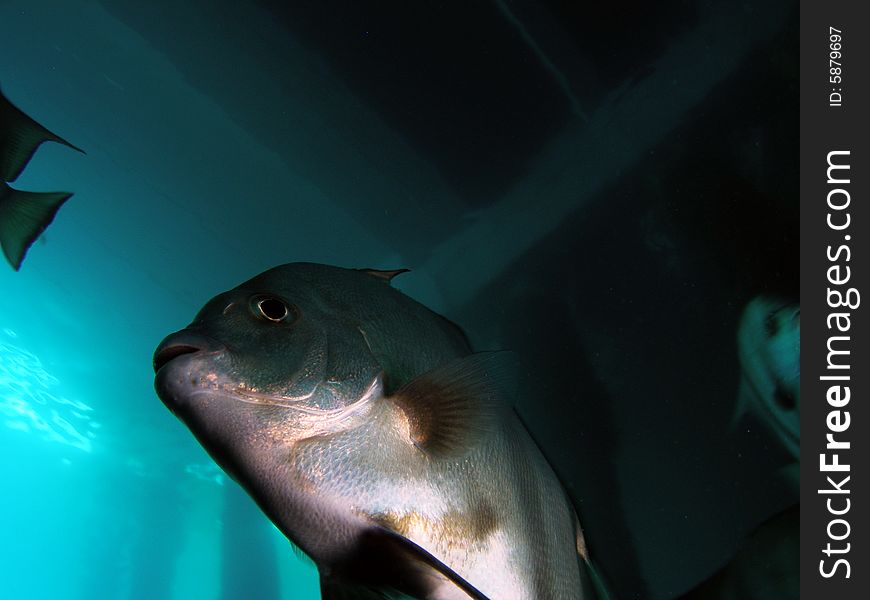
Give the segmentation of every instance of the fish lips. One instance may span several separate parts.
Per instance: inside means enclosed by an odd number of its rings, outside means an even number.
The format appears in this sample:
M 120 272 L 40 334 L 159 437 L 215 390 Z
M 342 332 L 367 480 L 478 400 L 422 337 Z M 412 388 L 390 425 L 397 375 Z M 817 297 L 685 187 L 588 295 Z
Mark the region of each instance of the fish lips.
M 213 358 L 224 354 L 227 349 L 224 345 L 201 333 L 185 329 L 168 336 L 160 343 L 154 353 L 153 362 L 155 373 L 155 388 L 159 397 L 174 414 L 183 402 L 199 388 L 198 383 L 203 374 L 209 371 L 208 364 Z

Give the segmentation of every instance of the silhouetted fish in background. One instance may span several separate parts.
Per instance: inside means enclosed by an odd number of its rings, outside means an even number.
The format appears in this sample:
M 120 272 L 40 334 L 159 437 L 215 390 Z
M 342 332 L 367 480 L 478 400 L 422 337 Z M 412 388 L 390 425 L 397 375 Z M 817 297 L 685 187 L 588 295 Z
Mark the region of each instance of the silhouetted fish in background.
M 560 483 L 510 406 L 501 401 L 513 367 L 507 353 L 472 353 L 464 334 L 456 325 L 391 287 L 389 281 L 397 272 L 347 269 L 298 262 L 276 267 L 209 301 L 187 328 L 167 337 L 155 351 L 156 388 L 165 405 L 185 423 L 215 460 L 247 490 L 266 514 L 319 567 L 323 598 L 381 598 L 396 592 L 424 600 L 469 598 L 561 600 L 594 598 L 601 584 L 588 562 L 580 523 Z
M 43 193 L 15 190 L 7 184 L 17 179 L 37 149 L 43 142 L 51 141 L 63 144 L 78 151 L 83 151 L 46 129 L 15 106 L 0 92 L 0 245 L 8 262 L 17 271 L 30 247 L 53 220 L 59 208 L 73 194 L 65 192 L 51 192 Z
M 751 414 L 767 426 L 795 460 L 799 460 L 800 450 L 800 309 L 798 305 L 776 297 L 758 296 L 749 303 L 744 311 L 738 330 L 738 350 L 742 372 L 742 379 L 735 419 L 742 417 L 744 412 Z
M 741 381 L 734 421 L 747 414 L 764 424 L 792 459 L 779 473 L 793 489 L 796 497 L 799 491 L 800 427 L 800 309 L 798 305 L 776 297 L 761 295 L 749 302 L 742 315 L 738 330 L 737 341 L 741 370 Z M 800 506 L 796 504 L 764 521 L 743 540 L 731 561 L 707 580 L 678 600 L 737 600 L 798 599 L 800 591 Z

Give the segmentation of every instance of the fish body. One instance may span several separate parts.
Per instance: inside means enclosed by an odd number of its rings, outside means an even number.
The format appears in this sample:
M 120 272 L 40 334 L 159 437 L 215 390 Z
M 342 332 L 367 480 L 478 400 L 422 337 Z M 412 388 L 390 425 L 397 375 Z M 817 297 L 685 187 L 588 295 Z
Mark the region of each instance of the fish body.
M 517 417 L 504 400 L 514 366 L 504 353 L 473 354 L 460 328 L 389 286 L 390 273 L 296 263 L 272 269 L 209 302 L 188 328 L 166 338 L 155 352 L 156 388 L 164 403 L 187 425 L 216 461 L 248 491 L 268 517 L 319 566 L 323 598 L 375 597 L 390 590 L 418 598 L 565 599 L 590 597 L 584 541 L 576 514 L 558 480 Z
M 30 192 L 13 189 L 9 184 L 17 179 L 41 144 L 48 141 L 59 143 L 79 151 L 81 150 L 43 127 L 15 106 L 0 91 L 0 245 L 7 260 L 16 271 L 20 268 L 28 249 L 50 224 L 61 206 L 71 197 L 72 193 L 60 192 Z

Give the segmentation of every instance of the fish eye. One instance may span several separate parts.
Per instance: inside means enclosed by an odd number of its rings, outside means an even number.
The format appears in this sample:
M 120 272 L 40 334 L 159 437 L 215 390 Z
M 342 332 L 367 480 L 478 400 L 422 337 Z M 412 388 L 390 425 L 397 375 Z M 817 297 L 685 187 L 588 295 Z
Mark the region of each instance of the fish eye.
M 793 394 L 792 394 L 781 386 L 777 386 L 774 393 L 774 399 L 777 405 L 781 407 L 782 409 L 790 411 L 795 410 L 797 406 L 796 400 Z
M 258 296 L 253 299 L 252 306 L 256 315 L 273 322 L 279 323 L 285 321 L 291 315 L 291 311 L 288 305 L 282 299 L 272 296 Z

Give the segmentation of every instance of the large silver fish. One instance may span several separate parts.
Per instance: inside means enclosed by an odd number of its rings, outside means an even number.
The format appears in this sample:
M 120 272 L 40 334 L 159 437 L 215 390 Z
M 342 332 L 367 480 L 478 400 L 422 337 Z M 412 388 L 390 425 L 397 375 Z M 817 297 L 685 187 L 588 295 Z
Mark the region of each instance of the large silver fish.
M 245 488 L 271 520 L 318 565 L 323 598 L 369 598 L 398 593 L 422 599 L 576 599 L 593 597 L 582 532 L 573 508 L 550 467 L 504 398 L 512 369 L 505 353 L 472 354 L 464 334 L 452 323 L 391 287 L 392 272 L 347 269 L 299 262 L 274 268 L 209 301 L 189 327 L 167 337 L 155 351 L 156 388 L 163 401 L 189 428 L 218 463 Z

